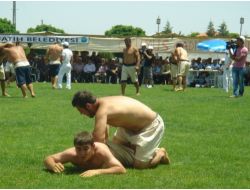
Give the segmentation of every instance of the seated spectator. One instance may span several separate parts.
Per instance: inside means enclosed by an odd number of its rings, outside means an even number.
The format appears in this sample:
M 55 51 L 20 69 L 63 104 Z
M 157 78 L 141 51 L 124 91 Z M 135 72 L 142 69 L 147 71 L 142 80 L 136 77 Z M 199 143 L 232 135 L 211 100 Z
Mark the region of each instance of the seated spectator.
M 218 61 L 219 60 L 213 60 L 212 66 L 212 70 L 219 70 L 220 69 L 220 65 Z
M 118 61 L 117 63 L 116 59 L 113 58 L 112 60 L 108 62 L 107 66 L 107 70 L 106 72 L 107 74 L 106 79 L 107 83 L 117 84 L 115 83 L 117 83 L 118 75 Z
M 105 83 L 106 77 L 107 66 L 104 58 L 101 59 L 101 64 L 96 73 L 95 74 L 96 82 L 100 82 L 99 81 L 103 83 Z
M 204 59 L 199 63 L 198 64 L 198 69 L 200 70 L 204 70 L 206 66 L 205 62 L 207 61 Z
M 82 76 L 84 65 L 82 61 L 82 58 L 78 56 L 79 57 L 76 57 L 72 65 L 72 80 L 75 82 L 81 82 L 83 81 Z
M 83 68 L 83 73 L 84 81 L 88 83 L 91 82 L 93 82 L 94 75 L 96 71 L 96 69 L 95 65 L 91 59 L 88 59 L 87 65 L 86 63 Z
M 167 61 L 167 57 L 166 59 L 162 61 L 161 72 L 161 83 L 164 84 L 170 84 L 171 79 L 170 68 L 170 64 L 168 60 Z

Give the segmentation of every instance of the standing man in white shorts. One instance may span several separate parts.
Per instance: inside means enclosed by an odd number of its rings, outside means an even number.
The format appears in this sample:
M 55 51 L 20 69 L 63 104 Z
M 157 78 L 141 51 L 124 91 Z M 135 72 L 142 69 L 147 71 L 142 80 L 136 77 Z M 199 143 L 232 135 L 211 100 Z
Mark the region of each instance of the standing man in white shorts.
M 163 136 L 165 127 L 162 117 L 147 106 L 137 100 L 124 96 L 112 96 L 97 98 L 87 91 L 79 91 L 74 96 L 72 102 L 72 106 L 77 108 L 80 114 L 85 115 L 91 118 L 95 117 L 95 124 L 93 134 L 94 141 L 106 143 L 108 139 L 108 126 L 118 127 L 113 140 L 114 143 L 124 145 L 133 149 L 135 153 L 134 167 L 138 169 L 152 168 L 153 167 L 160 163 L 166 164 L 170 163 L 166 150 L 163 148 L 159 148 L 159 146 Z
M 126 48 L 123 49 L 123 61 L 121 77 L 121 87 L 122 95 L 125 95 L 125 90 L 128 77 L 130 77 L 132 82 L 136 88 L 136 95 L 140 95 L 139 91 L 138 72 L 139 74 L 140 64 L 140 56 L 139 52 L 137 48 L 131 46 L 131 39 L 129 38 L 125 38 L 124 43 L 125 41 Z
M 10 97 L 9 96 L 9 95 L 6 91 L 5 78 L 6 80 L 5 75 L 5 73 L 3 65 L 4 54 L 2 50 L 0 50 L 0 78 L 1 86 L 2 96 Z
M 176 62 L 177 60 L 178 66 L 177 81 L 179 86 L 176 90 L 176 91 L 185 90 L 187 86 L 187 77 L 189 70 L 190 66 L 190 62 L 189 61 L 187 52 L 184 48 L 184 44 L 180 42 L 179 41 L 176 45 L 176 48 L 174 52 L 174 58 Z
M 58 86 L 57 84 L 58 89 L 62 89 L 62 81 L 65 74 L 66 74 L 66 88 L 70 90 L 71 88 L 71 72 L 72 66 L 71 66 L 73 59 L 73 54 L 71 50 L 69 48 L 69 43 L 67 42 L 63 42 L 62 45 L 63 45 L 63 49 L 61 57 L 61 60 L 62 64 L 59 71 L 58 78 Z

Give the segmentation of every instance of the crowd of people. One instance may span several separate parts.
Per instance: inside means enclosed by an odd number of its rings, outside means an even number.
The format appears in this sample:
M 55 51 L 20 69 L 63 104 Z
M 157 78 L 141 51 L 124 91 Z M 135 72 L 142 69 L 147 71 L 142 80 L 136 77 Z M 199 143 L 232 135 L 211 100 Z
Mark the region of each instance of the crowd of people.
M 87 51 L 80 52 L 76 51 L 71 52 L 69 43 L 59 44 L 53 44 L 49 46 L 45 54 L 37 54 L 35 50 L 31 50 L 26 59 L 29 63 L 31 77 L 28 82 L 51 82 L 53 89 L 62 88 L 63 81 L 66 81 L 66 89 L 71 89 L 71 81 L 74 83 L 102 83 L 121 84 L 121 88 L 122 94 L 125 94 L 126 83 L 133 83 L 136 88 L 136 93 L 139 94 L 139 87 L 144 86 L 151 89 L 155 84 L 172 84 L 175 91 L 185 90 L 186 86 L 195 87 L 210 87 L 219 86 L 217 79 L 223 78 L 223 84 L 220 85 L 228 91 L 228 86 L 233 85 L 232 78 L 233 78 L 232 71 L 233 63 L 225 67 L 230 57 L 228 51 L 224 58 L 218 59 L 214 59 L 210 58 L 204 59 L 200 57 L 193 59 L 189 62 L 187 53 L 182 43 L 177 43 L 174 51 L 168 56 L 164 58 L 154 53 L 154 47 L 143 42 L 140 48 L 138 49 L 131 46 L 131 41 L 128 37 L 125 41 L 126 47 L 123 52 L 123 56 L 108 58 L 101 57 L 98 53 L 94 52 L 90 55 Z M 1 68 L 5 73 L 5 79 L 8 85 L 17 78 L 14 67 L 7 59 L 2 58 L 1 63 Z M 244 67 L 245 69 L 243 73 L 244 85 L 250 85 L 250 75 L 249 62 L 246 62 Z M 26 97 L 24 86 L 22 92 Z M 2 94 L 8 96 L 8 93 L 4 91 Z M 0 82 L 3 90 L 4 83 Z M 129 72 L 136 70 L 134 74 Z M 26 83 L 28 90 L 30 85 Z M 181 64 L 184 60 L 186 63 Z

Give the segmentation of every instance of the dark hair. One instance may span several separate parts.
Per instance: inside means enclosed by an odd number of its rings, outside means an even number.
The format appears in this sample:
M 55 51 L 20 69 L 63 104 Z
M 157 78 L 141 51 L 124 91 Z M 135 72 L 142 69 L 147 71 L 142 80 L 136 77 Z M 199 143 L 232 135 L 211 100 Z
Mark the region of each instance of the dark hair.
M 128 37 L 123 40 L 126 41 L 131 42 L 131 38 Z
M 72 100 L 72 106 L 75 107 L 79 107 L 83 108 L 85 107 L 87 103 L 94 104 L 96 101 L 96 97 L 93 96 L 91 92 L 85 91 L 78 91 L 74 96 Z
M 86 131 L 83 131 L 75 135 L 74 140 L 74 146 L 78 145 L 82 146 L 83 145 L 89 144 L 93 145 L 94 142 L 92 134 Z
M 178 42 L 176 45 L 176 47 L 184 47 L 184 44 L 182 42 Z

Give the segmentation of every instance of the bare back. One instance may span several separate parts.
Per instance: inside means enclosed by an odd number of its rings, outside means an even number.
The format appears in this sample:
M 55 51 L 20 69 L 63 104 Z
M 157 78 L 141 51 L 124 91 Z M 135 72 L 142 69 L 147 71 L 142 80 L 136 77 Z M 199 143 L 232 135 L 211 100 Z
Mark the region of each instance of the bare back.
M 100 125 L 97 123 L 99 119 L 101 120 L 105 116 L 107 120 L 107 122 L 106 123 L 112 126 L 125 128 L 135 132 L 138 131 L 151 124 L 152 122 L 156 117 L 156 113 L 149 108 L 149 107 L 138 101 L 134 99 L 128 97 L 122 96 L 108 96 L 110 97 L 105 97 L 98 99 L 99 105 L 98 111 L 96 113 L 96 125 Z
M 177 49 L 176 47 L 175 54 L 176 58 L 177 56 L 178 61 L 184 60 L 188 60 L 188 56 L 187 52 L 184 48 L 180 47 L 178 47 Z
M 60 61 L 60 59 L 63 48 L 57 44 L 52 44 L 54 45 L 50 45 L 47 51 L 46 56 L 49 61 Z
M 13 46 L 9 48 L 5 48 L 5 52 L 7 56 L 9 62 L 11 62 L 15 64 L 15 63 L 23 61 L 27 61 L 26 54 L 25 56 L 25 52 L 22 46 Z

